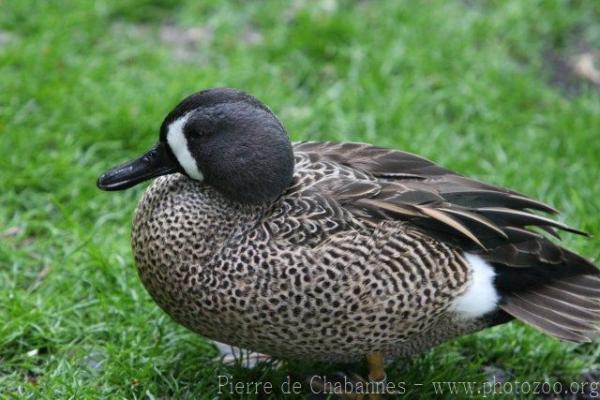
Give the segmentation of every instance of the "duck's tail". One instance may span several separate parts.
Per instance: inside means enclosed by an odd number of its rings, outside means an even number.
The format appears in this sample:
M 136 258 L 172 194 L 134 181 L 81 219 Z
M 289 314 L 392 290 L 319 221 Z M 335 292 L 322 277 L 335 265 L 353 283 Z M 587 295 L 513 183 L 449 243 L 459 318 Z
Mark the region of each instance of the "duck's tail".
M 496 274 L 494 283 L 501 297 L 500 308 L 514 317 L 548 334 L 563 340 L 575 342 L 588 342 L 597 336 L 600 331 L 597 325 L 600 321 L 600 270 L 587 260 L 576 254 L 563 248 L 563 262 L 555 265 L 544 264 L 527 267 L 508 266 L 492 262 Z

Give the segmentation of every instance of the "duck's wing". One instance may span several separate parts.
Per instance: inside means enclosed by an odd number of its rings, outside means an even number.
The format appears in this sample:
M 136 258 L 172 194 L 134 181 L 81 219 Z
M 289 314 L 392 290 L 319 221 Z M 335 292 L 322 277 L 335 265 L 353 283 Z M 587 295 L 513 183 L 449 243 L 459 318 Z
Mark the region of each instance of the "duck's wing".
M 365 217 L 407 220 L 425 229 L 430 233 L 469 250 L 479 248 L 483 250 L 511 242 L 510 237 L 520 241 L 527 232 L 536 233 L 529 228 L 537 228 L 556 236 L 560 230 L 585 235 L 585 233 L 531 211 L 538 211 L 555 214 L 556 210 L 550 206 L 507 189 L 487 184 L 461 176 L 426 159 L 409 153 L 358 143 L 303 142 L 295 144 L 294 151 L 308 155 L 313 163 L 324 162 L 355 170 L 365 175 L 352 176 L 334 175 L 321 181 L 319 186 L 356 213 Z M 519 264 L 518 254 L 514 254 L 515 264 Z
M 497 274 L 496 285 L 503 296 L 502 307 L 506 312 L 551 334 L 566 340 L 581 341 L 587 339 L 595 329 L 592 324 L 600 319 L 600 287 L 599 270 L 589 261 L 549 240 L 541 232 L 547 233 L 557 238 L 559 230 L 584 235 L 585 233 L 540 214 L 557 214 L 554 208 L 513 191 L 481 182 L 461 176 L 426 159 L 409 153 L 356 143 L 304 142 L 295 144 L 294 151 L 307 155 L 311 162 L 335 165 L 357 171 L 357 175 L 340 174 L 324 178 L 317 183 L 318 189 L 361 218 L 375 220 L 385 219 L 406 221 L 438 239 L 480 256 L 494 266 Z

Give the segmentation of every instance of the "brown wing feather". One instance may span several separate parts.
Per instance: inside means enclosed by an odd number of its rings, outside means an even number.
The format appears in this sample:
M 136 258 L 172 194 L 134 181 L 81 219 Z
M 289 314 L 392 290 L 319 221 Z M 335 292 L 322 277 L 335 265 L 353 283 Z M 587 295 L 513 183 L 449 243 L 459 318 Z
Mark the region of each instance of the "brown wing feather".
M 378 185 L 378 189 L 370 192 L 368 196 L 355 196 L 351 202 L 345 195 L 345 206 L 352 208 L 359 213 L 370 217 L 408 220 L 439 239 L 450 242 L 468 251 L 474 251 L 479 248 L 489 250 L 513 242 L 506 231 L 512 228 L 524 228 L 535 227 L 555 235 L 561 230 L 579 234 L 585 233 L 548 218 L 535 214 L 531 210 L 555 213 L 555 209 L 511 190 L 494 186 L 463 177 L 413 154 L 357 143 L 304 142 L 295 145 L 295 151 L 310 154 L 311 160 L 333 163 L 365 173 L 373 178 L 369 185 Z M 327 189 L 335 198 L 341 191 L 334 186 L 348 187 L 361 184 L 362 180 L 338 177 L 336 181 L 328 184 Z M 503 263 L 511 264 L 510 255 L 515 254 L 515 262 L 520 266 L 522 257 L 521 251 L 512 251 L 504 256 Z

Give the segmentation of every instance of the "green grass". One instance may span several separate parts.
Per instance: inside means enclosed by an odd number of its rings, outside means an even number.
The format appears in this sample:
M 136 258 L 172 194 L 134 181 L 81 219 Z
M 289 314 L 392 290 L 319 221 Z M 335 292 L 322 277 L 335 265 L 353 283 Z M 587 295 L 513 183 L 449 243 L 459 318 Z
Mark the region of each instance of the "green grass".
M 97 191 L 94 181 L 100 172 L 147 149 L 155 141 L 162 118 L 181 97 L 205 87 L 228 86 L 246 89 L 267 103 L 282 119 L 294 139 L 366 141 L 419 153 L 459 172 L 510 187 L 546 201 L 564 211 L 560 218 L 595 235 L 591 240 L 567 238 L 568 246 L 597 261 L 600 254 L 600 139 L 600 97 L 597 87 L 583 84 L 571 93 L 551 84 L 552 68 L 544 53 L 571 55 L 585 45 L 600 48 L 600 8 L 595 1 L 356 1 L 231 2 L 209 1 L 10 1 L 1 2 L 0 33 L 0 398 L 216 398 L 218 374 L 229 373 L 238 381 L 269 380 L 280 386 L 288 373 L 298 380 L 310 371 L 330 370 L 335 367 L 289 362 L 277 371 L 267 366 L 252 371 L 225 367 L 210 361 L 217 353 L 209 343 L 174 323 L 157 308 L 138 281 L 129 245 L 132 212 L 144 188 L 110 194 Z M 486 366 L 501 367 L 512 381 L 578 381 L 586 370 L 598 370 L 600 354 L 597 343 L 578 346 L 562 344 L 516 322 L 451 342 L 412 360 L 399 360 L 388 372 L 391 381 L 407 381 L 407 398 L 432 397 L 431 381 L 486 381 Z M 168 31 L 193 33 L 187 44 L 172 42 Z

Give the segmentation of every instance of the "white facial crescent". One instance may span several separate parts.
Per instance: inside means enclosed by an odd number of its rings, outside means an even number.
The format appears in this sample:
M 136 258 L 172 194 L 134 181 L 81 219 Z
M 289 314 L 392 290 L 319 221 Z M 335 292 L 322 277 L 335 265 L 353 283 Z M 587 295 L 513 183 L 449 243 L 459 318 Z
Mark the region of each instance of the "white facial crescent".
M 167 129 L 167 142 L 181 166 L 190 177 L 197 180 L 202 181 L 204 177 L 197 165 L 189 149 L 187 140 L 184 134 L 183 129 L 191 114 L 190 112 L 172 122 Z

